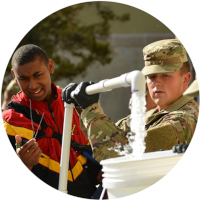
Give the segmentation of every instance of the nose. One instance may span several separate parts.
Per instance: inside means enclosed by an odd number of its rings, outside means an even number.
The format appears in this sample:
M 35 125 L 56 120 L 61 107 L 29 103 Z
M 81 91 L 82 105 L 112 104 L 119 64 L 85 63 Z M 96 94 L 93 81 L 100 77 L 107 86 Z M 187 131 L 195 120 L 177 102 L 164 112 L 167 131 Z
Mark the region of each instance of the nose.
M 162 82 L 162 80 L 160 76 L 158 75 L 156 76 L 155 77 L 153 83 L 155 86 L 161 86 Z
M 29 83 L 29 88 L 30 90 L 34 90 L 37 89 L 37 83 L 34 79 L 30 79 L 28 85 Z

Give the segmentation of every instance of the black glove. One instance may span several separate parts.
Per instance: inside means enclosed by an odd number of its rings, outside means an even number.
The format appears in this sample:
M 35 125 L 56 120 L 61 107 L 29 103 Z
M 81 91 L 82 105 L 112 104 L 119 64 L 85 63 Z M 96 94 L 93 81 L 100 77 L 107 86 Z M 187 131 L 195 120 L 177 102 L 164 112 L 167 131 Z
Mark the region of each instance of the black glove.
M 63 101 L 69 104 L 71 103 L 75 103 L 73 104 L 78 105 L 76 101 L 74 100 L 76 99 L 71 98 L 70 93 L 71 95 L 72 90 L 73 92 L 77 86 L 77 84 L 75 83 L 71 83 L 67 85 L 62 91 L 62 101 Z
M 87 95 L 85 92 L 86 87 L 95 83 L 91 81 L 89 82 L 91 83 L 87 82 L 81 82 L 76 88 L 74 93 L 74 97 L 76 101 L 82 108 L 83 109 L 84 109 L 93 104 L 98 102 L 99 98 L 99 93 L 91 95 Z
M 178 145 L 173 146 L 172 151 L 173 149 L 173 153 L 184 153 L 188 147 L 190 145 L 188 144 L 183 143 Z

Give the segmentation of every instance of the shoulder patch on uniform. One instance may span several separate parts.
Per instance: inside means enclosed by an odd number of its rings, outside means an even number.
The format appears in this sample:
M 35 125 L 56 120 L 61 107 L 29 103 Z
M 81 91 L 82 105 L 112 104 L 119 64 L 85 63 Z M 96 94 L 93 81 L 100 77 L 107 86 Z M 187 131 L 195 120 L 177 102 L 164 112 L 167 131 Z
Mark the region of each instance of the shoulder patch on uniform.
M 178 121 L 174 121 L 173 123 L 178 132 L 184 131 L 183 130 L 183 128 L 180 122 Z

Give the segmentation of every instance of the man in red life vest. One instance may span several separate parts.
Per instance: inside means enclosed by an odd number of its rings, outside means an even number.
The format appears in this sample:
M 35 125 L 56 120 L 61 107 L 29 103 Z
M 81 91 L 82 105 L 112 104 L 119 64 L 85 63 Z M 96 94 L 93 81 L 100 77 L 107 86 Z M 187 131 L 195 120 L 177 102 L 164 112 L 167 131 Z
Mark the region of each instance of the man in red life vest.
M 51 80 L 51 76 L 50 75 L 54 73 L 54 64 L 52 60 L 47 58 L 46 54 L 42 49 L 35 45 L 29 44 L 31 45 L 25 45 L 16 50 L 12 58 L 12 74 L 15 80 L 18 84 L 21 90 L 19 93 L 14 96 L 3 112 L 3 120 L 5 129 L 10 140 L 19 157 L 23 162 L 35 175 L 48 184 L 56 189 L 58 188 L 60 165 L 62 137 L 64 116 L 64 104 L 62 100 L 62 89 L 56 87 L 56 86 Z M 95 164 L 81 154 L 71 146 L 70 151 L 70 158 L 68 174 L 68 194 L 80 197 L 90 198 L 96 189 L 95 185 L 100 183 L 96 180 L 100 170 L 100 165 Z M 73 133 L 71 137 L 72 141 L 85 147 L 85 148 L 89 147 L 89 143 L 80 128 L 79 119 L 76 109 L 73 110 L 73 120 L 72 127 Z

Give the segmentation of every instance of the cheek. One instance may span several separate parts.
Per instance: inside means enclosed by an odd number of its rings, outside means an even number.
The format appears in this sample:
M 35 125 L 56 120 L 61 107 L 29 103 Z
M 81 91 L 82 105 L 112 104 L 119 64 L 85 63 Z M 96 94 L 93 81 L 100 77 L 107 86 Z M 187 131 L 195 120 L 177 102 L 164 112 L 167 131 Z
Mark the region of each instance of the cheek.
M 40 83 L 41 83 L 46 90 L 49 90 L 51 87 L 51 80 L 49 76 L 47 75 L 44 77 L 43 78 Z
M 44 75 L 42 76 L 38 79 L 38 83 L 45 85 L 47 85 L 49 82 L 49 76 L 48 75 Z
M 148 90 L 151 97 L 153 97 L 153 86 L 152 88 L 149 84 L 148 86 Z
M 19 86 L 21 89 L 22 90 L 26 90 L 26 89 L 28 86 L 29 85 L 23 82 L 19 81 L 17 82 Z
M 169 93 L 174 94 L 179 93 L 181 90 L 181 86 L 180 81 L 175 80 L 173 81 L 168 83 L 166 88 Z

